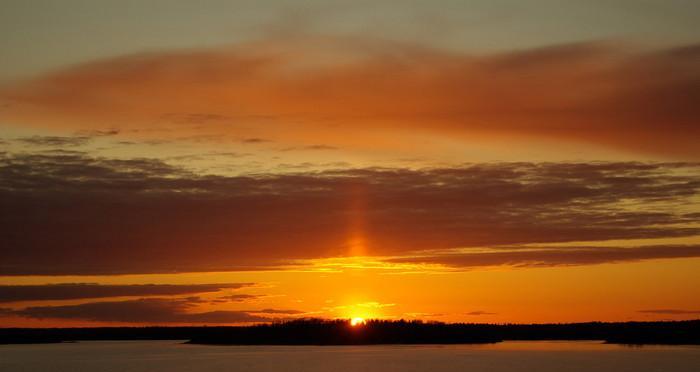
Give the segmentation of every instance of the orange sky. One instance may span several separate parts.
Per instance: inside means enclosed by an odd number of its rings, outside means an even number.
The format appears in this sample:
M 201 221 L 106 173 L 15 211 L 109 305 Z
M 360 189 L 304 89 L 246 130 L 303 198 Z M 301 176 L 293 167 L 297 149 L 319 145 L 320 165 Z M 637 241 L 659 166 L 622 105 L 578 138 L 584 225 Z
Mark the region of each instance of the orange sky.
M 246 324 L 301 317 L 418 319 L 454 322 L 551 322 L 692 319 L 700 317 L 700 204 L 699 57 L 697 35 L 683 29 L 683 15 L 677 14 L 679 30 L 652 42 L 642 37 L 657 12 L 642 9 L 646 24 L 629 19 L 629 32 L 617 32 L 614 24 L 600 26 L 606 33 L 591 36 L 574 22 L 558 37 L 541 30 L 502 43 L 492 26 L 455 22 L 444 9 L 434 9 L 445 18 L 444 43 L 416 35 L 396 38 L 411 23 L 404 19 L 367 32 L 368 13 L 334 20 L 357 28 L 343 33 L 326 23 L 312 28 L 314 15 L 225 39 L 204 32 L 182 44 L 163 34 L 112 40 L 110 48 L 70 45 L 61 59 L 27 39 L 31 51 L 17 48 L 23 37 L 78 40 L 62 27 L 16 22 L 0 39 L 0 51 L 9 53 L 0 85 L 0 326 L 63 326 L 215 324 Z M 490 6 L 476 1 L 473 12 L 491 20 Z M 480 44 L 466 36 L 469 24 L 485 33 Z M 155 29 L 169 21 L 143 8 Z M 18 3 L 13 9 L 18 19 L 29 17 Z M 525 25 L 542 24 L 543 20 L 525 15 Z M 522 20 L 513 20 L 506 28 L 522 29 Z M 569 5 L 572 13 L 585 17 L 579 5 Z M 66 22 L 73 16 L 57 11 L 56 16 Z

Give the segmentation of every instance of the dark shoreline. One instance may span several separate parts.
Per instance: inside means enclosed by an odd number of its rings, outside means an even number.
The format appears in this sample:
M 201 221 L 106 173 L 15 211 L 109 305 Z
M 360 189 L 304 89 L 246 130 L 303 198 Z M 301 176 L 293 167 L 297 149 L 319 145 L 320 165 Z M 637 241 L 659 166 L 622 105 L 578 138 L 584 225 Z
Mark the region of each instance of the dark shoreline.
M 353 327 L 345 320 L 328 320 L 306 319 L 288 322 L 234 327 L 112 327 L 90 328 L 0 328 L 0 344 L 30 344 L 86 341 L 129 340 L 187 340 L 191 344 L 214 345 L 368 345 L 391 344 L 474 344 L 495 343 L 503 341 L 558 341 L 599 340 L 607 343 L 635 345 L 700 345 L 700 320 L 680 321 L 608 323 L 598 322 L 558 324 L 473 324 L 457 323 L 453 324 L 413 321 L 391 321 L 371 320 L 362 326 Z

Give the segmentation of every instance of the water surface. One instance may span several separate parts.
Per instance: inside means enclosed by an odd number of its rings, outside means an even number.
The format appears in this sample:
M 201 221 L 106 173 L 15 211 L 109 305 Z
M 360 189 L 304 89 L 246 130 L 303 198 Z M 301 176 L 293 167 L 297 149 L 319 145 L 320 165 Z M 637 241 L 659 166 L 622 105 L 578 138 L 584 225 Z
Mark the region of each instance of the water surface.
M 596 341 L 574 342 L 507 342 L 485 345 L 417 345 L 345 346 L 219 346 L 189 345 L 176 341 L 103 341 L 56 344 L 30 345 L 0 345 L 0 372 L 37 371 L 75 372 L 79 371 L 102 372 L 120 372 L 249 371 L 253 372 L 272 371 L 330 371 L 334 372 L 357 371 L 428 371 L 433 372 L 456 371 L 471 371 L 509 372 L 516 371 L 556 372 L 596 371 L 600 372 L 651 371 L 700 372 L 700 346 L 655 346 L 633 347 L 604 344 Z

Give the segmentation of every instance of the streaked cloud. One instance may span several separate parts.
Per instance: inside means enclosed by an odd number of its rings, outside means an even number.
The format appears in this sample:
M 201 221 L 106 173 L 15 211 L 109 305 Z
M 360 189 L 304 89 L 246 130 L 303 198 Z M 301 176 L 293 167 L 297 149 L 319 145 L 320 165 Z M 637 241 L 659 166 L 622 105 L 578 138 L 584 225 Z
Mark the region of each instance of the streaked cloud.
M 91 137 L 87 136 L 34 136 L 30 137 L 24 137 L 15 140 L 22 144 L 34 146 L 59 147 L 76 147 L 86 145 L 90 141 Z
M 254 138 L 245 138 L 241 140 L 242 143 L 251 144 L 256 144 L 272 142 L 271 140 L 261 138 L 257 138 L 253 137 Z
M 673 309 L 653 309 L 649 310 L 639 310 L 638 312 L 640 313 L 660 315 L 695 315 L 700 314 L 700 310 L 693 310 Z
M 370 301 L 372 302 L 367 302 L 356 304 L 355 306 L 359 307 L 372 308 L 379 308 L 392 307 L 397 305 L 393 303 L 382 303 L 374 301 Z
M 219 303 L 240 302 L 250 302 L 261 299 L 266 296 L 262 295 L 248 294 L 234 294 L 232 295 L 218 297 L 210 302 L 215 303 Z
M 184 299 L 141 299 L 121 301 L 92 302 L 75 305 L 49 306 L 37 306 L 20 309 L 0 309 L 2 314 L 37 319 L 66 319 L 90 321 L 157 324 L 180 323 L 178 324 L 207 323 L 212 324 L 217 323 L 224 324 L 237 323 L 270 322 L 273 318 L 255 315 L 255 313 L 290 314 L 291 310 L 276 312 L 272 309 L 244 311 L 221 310 L 202 312 L 192 312 L 192 308 L 198 301 L 197 297 Z
M 436 264 L 463 269 L 494 266 L 533 267 L 566 266 L 574 266 L 609 263 L 630 262 L 653 259 L 687 258 L 700 257 L 700 245 L 657 245 L 655 246 L 629 247 L 567 247 L 539 249 L 525 248 L 518 250 L 504 250 L 496 249 L 486 252 L 447 253 L 412 257 L 403 257 L 386 260 L 387 262 L 400 263 Z
M 480 316 L 493 315 L 497 315 L 496 313 L 479 310 L 475 311 L 473 311 L 466 313 L 466 315 L 473 316 Z
M 304 314 L 305 312 L 297 310 L 283 309 L 275 309 L 267 308 L 265 309 L 257 310 L 253 310 L 249 311 L 250 313 L 261 314 L 274 314 L 295 315 Z
M 63 283 L 61 284 L 27 285 L 0 285 L 0 302 L 38 301 L 53 300 L 63 300 L 136 296 L 140 297 L 148 296 L 179 295 L 205 293 L 239 289 L 253 285 L 253 283 L 188 284 L 137 284 L 125 285 L 82 283 Z M 253 296 L 251 295 L 237 294 L 232 296 Z

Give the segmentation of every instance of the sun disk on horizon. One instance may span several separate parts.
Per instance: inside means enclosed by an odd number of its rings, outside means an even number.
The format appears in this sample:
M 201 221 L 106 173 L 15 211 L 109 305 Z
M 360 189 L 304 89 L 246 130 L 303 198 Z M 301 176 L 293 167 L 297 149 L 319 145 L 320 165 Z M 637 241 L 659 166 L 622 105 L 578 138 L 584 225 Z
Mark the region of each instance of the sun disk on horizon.
M 366 322 L 364 318 L 358 317 L 353 317 L 355 318 L 351 318 L 350 322 L 351 326 L 356 327 L 354 326 L 364 325 Z

